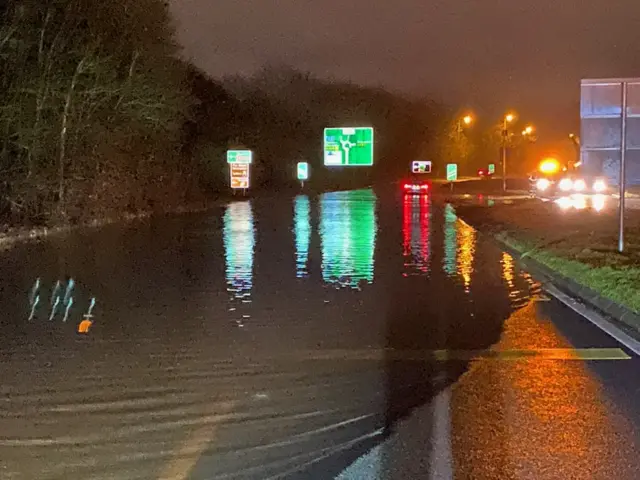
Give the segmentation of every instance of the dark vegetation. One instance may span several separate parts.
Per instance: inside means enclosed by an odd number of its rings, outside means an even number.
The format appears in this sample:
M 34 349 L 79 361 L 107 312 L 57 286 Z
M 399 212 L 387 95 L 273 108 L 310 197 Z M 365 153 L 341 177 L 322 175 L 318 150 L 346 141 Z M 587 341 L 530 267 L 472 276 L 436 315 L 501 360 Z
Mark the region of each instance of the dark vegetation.
M 432 157 L 438 150 L 434 140 L 445 125 L 443 109 L 429 101 L 404 98 L 378 88 L 367 88 L 345 83 L 326 82 L 287 68 L 267 68 L 252 77 L 214 80 L 180 58 L 167 5 L 159 0 L 11 0 L 0 4 L 0 224 L 7 226 L 59 225 L 149 211 L 167 211 L 194 204 L 228 193 L 226 149 L 244 147 L 255 151 L 255 164 L 252 171 L 255 189 L 280 190 L 295 186 L 295 163 L 308 160 L 312 167 L 312 184 L 319 188 L 357 185 L 406 174 L 411 159 Z M 373 169 L 328 170 L 322 167 L 321 136 L 325 126 L 353 126 L 363 124 L 376 128 L 376 161 Z

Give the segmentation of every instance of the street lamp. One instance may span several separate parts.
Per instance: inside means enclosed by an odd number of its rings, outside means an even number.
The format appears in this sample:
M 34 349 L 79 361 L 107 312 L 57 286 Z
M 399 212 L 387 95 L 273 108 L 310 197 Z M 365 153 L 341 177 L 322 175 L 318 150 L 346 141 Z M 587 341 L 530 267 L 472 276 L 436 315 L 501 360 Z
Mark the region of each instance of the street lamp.
M 457 136 L 458 141 L 460 141 L 462 135 L 463 129 L 463 125 L 467 127 L 471 125 L 473 123 L 474 119 L 472 115 L 468 114 L 463 117 L 459 118 L 456 122 L 456 126 L 457 126 L 456 130 Z
M 502 159 L 502 167 L 503 187 L 503 191 L 507 191 L 506 178 L 507 146 L 508 136 L 508 124 L 515 120 L 515 114 L 509 113 L 504 116 L 503 123 L 502 138 L 503 136 Z
M 525 127 L 526 128 L 522 131 L 522 135 L 525 136 L 531 135 L 534 131 L 534 127 L 530 125 L 529 125 Z

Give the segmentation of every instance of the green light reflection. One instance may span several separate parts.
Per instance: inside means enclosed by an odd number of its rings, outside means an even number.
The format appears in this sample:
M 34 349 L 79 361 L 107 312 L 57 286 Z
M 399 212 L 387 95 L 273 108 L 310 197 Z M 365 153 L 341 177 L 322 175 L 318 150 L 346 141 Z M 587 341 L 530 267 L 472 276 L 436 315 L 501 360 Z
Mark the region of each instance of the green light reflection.
M 340 287 L 356 288 L 365 283 L 373 283 L 374 275 L 374 256 L 377 226 L 375 207 L 377 199 L 373 191 L 368 189 L 343 192 L 333 192 L 322 195 L 320 201 L 320 230 L 322 254 L 322 273 L 324 281 Z
M 255 244 L 255 228 L 251 204 L 250 202 L 233 202 L 227 208 L 223 220 L 223 239 L 225 251 L 227 291 L 229 291 L 232 305 L 228 310 L 235 311 L 243 304 L 251 303 L 251 294 L 253 275 L 253 264 Z M 241 327 L 243 320 L 249 319 L 249 313 L 238 312 L 236 321 Z
M 294 230 L 296 254 L 296 278 L 303 278 L 308 276 L 308 259 L 311 235 L 310 210 L 310 205 L 309 198 L 305 195 L 298 195 L 294 201 Z

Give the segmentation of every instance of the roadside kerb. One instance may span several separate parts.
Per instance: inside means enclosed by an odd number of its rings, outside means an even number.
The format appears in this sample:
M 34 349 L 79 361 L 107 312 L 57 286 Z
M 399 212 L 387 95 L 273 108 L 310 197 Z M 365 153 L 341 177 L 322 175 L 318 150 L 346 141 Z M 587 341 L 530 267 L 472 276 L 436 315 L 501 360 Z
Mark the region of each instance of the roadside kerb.
M 600 314 L 614 326 L 637 341 L 640 341 L 640 316 L 630 309 L 567 277 L 553 270 L 530 256 L 531 250 L 524 252 L 509 243 L 509 237 L 503 234 L 486 234 L 471 225 L 482 236 L 491 238 L 499 244 L 502 249 L 511 255 L 529 272 L 543 284 L 547 283 L 555 286 L 558 290 Z

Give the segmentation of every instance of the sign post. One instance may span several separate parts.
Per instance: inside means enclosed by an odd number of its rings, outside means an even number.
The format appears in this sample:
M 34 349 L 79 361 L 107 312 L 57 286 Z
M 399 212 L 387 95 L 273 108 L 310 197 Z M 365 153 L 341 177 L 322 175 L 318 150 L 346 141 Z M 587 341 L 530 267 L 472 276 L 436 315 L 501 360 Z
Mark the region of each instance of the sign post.
M 324 154 L 324 166 L 373 166 L 374 140 L 374 135 L 373 128 L 369 127 L 358 127 L 354 128 L 324 128 L 324 142 L 323 146 Z
M 249 187 L 250 168 L 253 158 L 253 152 L 250 150 L 227 150 L 227 160 L 230 170 L 230 185 L 234 192 L 239 189 L 242 189 L 244 195 Z
M 304 188 L 304 183 L 309 177 L 309 166 L 307 162 L 298 162 L 297 165 L 297 177 L 298 179 L 301 183 L 301 188 Z
M 453 185 L 454 183 L 457 179 L 457 164 L 447 164 L 446 167 L 446 180 L 451 183 L 450 184 L 450 188 L 452 192 L 453 190 Z
M 624 250 L 624 222 L 625 206 L 626 184 L 626 167 L 627 143 L 628 87 L 628 83 L 623 81 L 621 87 L 621 116 L 620 155 L 619 178 L 619 223 L 618 250 L 621 254 Z
M 637 133 L 640 129 L 640 118 L 637 114 L 640 106 L 640 77 L 628 78 L 584 79 L 581 82 L 581 131 L 579 136 L 569 135 L 580 154 L 579 161 L 574 166 L 586 173 L 607 177 L 612 186 L 616 186 L 619 195 L 618 212 L 618 251 L 623 252 L 627 247 L 625 240 L 625 198 L 627 182 L 634 184 L 640 184 L 640 171 L 637 167 L 640 163 L 640 138 Z

